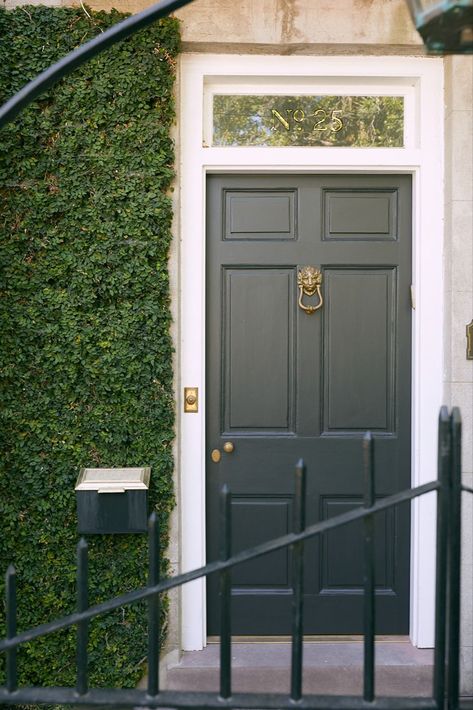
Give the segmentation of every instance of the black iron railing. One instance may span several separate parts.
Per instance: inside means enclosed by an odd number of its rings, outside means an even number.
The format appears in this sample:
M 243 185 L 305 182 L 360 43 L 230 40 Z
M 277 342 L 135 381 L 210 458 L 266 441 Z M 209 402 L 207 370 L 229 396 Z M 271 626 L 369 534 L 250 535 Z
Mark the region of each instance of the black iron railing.
M 364 505 L 342 515 L 305 527 L 305 467 L 302 460 L 296 465 L 294 532 L 231 556 L 231 493 L 225 485 L 221 493 L 221 537 L 220 560 L 170 579 L 159 581 L 159 532 L 156 514 L 152 514 L 149 521 L 149 564 L 148 585 L 89 608 L 87 586 L 87 542 L 81 538 L 77 550 L 77 611 L 63 618 L 20 633 L 16 629 L 16 598 L 15 569 L 10 565 L 6 575 L 7 638 L 0 642 L 0 652 L 6 652 L 6 685 L 0 688 L 0 704 L 55 704 L 83 706 L 170 708 L 275 708 L 281 709 L 298 707 L 304 710 L 324 710 L 367 708 L 391 710 L 457 710 L 459 702 L 459 640 L 461 507 L 462 490 L 471 494 L 473 490 L 461 484 L 461 423 L 458 408 L 449 413 L 445 407 L 440 410 L 438 448 L 438 480 L 375 501 L 374 440 L 369 432 L 363 438 L 364 466 Z M 379 698 L 375 690 L 375 608 L 374 515 L 414 499 L 437 490 L 437 551 L 434 673 L 431 697 Z M 304 695 L 302 679 L 303 665 L 303 603 L 304 571 L 303 550 L 305 541 L 356 520 L 363 520 L 364 548 L 364 665 L 363 694 L 359 697 Z M 292 586 L 293 590 L 291 680 L 288 694 L 232 694 L 231 637 L 231 570 L 237 565 L 277 550 L 292 547 Z M 161 691 L 159 687 L 159 598 L 162 593 L 212 573 L 219 573 L 221 609 L 220 660 L 220 687 L 217 693 Z M 148 685 L 146 690 L 108 689 L 90 689 L 88 681 L 88 623 L 94 617 L 143 600 L 148 601 Z M 22 644 L 71 626 L 77 626 L 77 679 L 75 688 L 52 687 L 44 688 L 17 687 L 17 650 Z
M 123 40 L 193 1 L 194 0 L 159 0 L 161 1 L 132 16 L 112 26 L 97 36 L 77 48 L 43 71 L 0 107 L 0 128 L 11 121 L 36 98 L 80 66 L 115 44 Z

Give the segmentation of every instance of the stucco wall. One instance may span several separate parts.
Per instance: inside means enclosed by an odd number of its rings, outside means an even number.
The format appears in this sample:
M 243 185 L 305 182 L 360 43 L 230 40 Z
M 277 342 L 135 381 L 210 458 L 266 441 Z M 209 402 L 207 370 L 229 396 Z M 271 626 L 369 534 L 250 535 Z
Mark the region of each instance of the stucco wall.
M 424 53 L 423 45 L 413 26 L 404 0 L 306 0 L 196 0 L 176 13 L 182 21 L 183 51 L 232 51 L 290 53 L 349 53 L 356 46 L 358 52 L 373 53 Z M 86 4 L 94 9 L 117 10 L 135 13 L 150 5 L 149 0 L 88 0 Z M 23 4 L 42 4 L 55 6 L 81 4 L 75 0 L 1 0 L 7 8 Z
M 445 60 L 445 274 L 446 304 L 444 340 L 445 354 L 445 401 L 452 406 L 460 406 L 463 423 L 463 454 L 462 459 L 464 483 L 473 487 L 473 362 L 466 359 L 466 325 L 473 319 L 473 109 L 473 63 L 471 57 L 450 57 Z M 461 660 L 461 682 L 463 692 L 473 694 L 473 506 L 472 496 L 464 494 L 462 556 Z
M 377 51 L 378 46 L 383 45 L 385 53 L 388 48 L 412 52 L 423 51 L 421 42 L 412 25 L 404 0 L 345 0 L 341 3 L 333 0 L 259 0 L 242 0 L 238 3 L 231 0 L 197 0 L 177 13 L 183 23 L 183 41 L 186 50 L 210 47 L 215 52 L 222 43 L 227 44 L 225 51 L 229 51 L 228 44 L 234 45 L 234 49 L 246 49 L 253 44 L 252 51 L 269 51 L 276 46 L 276 53 L 315 52 L 343 52 L 356 45 L 368 52 Z

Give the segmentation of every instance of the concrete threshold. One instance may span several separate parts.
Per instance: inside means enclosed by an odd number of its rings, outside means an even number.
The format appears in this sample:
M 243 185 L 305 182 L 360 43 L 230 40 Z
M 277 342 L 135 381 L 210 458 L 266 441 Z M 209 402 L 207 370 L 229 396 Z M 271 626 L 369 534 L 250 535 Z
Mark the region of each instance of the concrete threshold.
M 312 637 L 305 639 L 303 655 L 303 692 L 327 695 L 356 695 L 362 693 L 363 661 L 363 643 L 359 637 Z M 232 687 L 234 692 L 258 692 L 287 693 L 290 686 L 291 643 L 289 639 L 265 637 L 256 640 L 240 637 L 232 641 Z M 376 639 L 376 694 L 384 696 L 431 696 L 432 690 L 433 651 L 414 648 L 407 637 L 381 637 Z M 171 690 L 217 691 L 219 682 L 219 664 L 220 646 L 213 638 L 204 650 L 183 653 L 179 663 L 168 666 L 162 680 L 162 687 Z

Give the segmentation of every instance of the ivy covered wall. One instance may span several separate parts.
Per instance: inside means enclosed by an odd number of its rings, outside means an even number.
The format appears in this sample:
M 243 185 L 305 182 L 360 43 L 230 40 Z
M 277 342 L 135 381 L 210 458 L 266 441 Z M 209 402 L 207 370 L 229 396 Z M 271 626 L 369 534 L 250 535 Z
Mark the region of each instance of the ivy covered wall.
M 172 215 L 169 193 L 173 177 L 173 146 L 169 131 L 174 117 L 173 86 L 180 35 L 177 20 L 167 19 L 113 47 L 62 81 L 0 132 L 0 439 L 0 585 L 7 565 L 14 561 L 18 575 L 19 631 L 73 611 L 75 603 L 75 548 L 77 541 L 74 485 L 80 466 L 151 465 L 150 507 L 159 511 L 166 538 L 167 520 L 173 504 L 172 475 L 173 404 L 169 298 L 167 263 Z M 10 97 L 30 78 L 75 47 L 125 17 L 116 11 L 105 13 L 77 8 L 24 7 L 0 12 L 0 103 Z M 90 670 L 92 684 L 133 687 L 145 671 L 146 621 L 143 607 L 134 606 L 93 621 L 90 628 Z M 90 604 L 142 585 L 146 578 L 146 535 L 90 536 Z M 19 654 L 20 682 L 28 684 L 74 685 L 75 635 L 73 631 L 56 634 L 22 648 Z M 3 602 L 0 604 L 0 634 L 4 634 Z

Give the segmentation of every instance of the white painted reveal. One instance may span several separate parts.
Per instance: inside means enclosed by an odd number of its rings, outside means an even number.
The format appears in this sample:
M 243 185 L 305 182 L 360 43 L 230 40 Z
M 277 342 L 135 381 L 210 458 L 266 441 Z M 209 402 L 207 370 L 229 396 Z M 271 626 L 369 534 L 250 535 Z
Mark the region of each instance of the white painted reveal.
M 181 572 L 205 564 L 205 177 L 207 172 L 273 172 L 408 173 L 413 175 L 413 274 L 416 308 L 413 314 L 412 484 L 419 485 L 436 478 L 436 447 L 438 410 L 442 402 L 443 326 L 443 67 L 442 60 L 404 57 L 346 57 L 202 55 L 188 55 L 181 57 L 180 153 L 180 293 L 179 320 L 180 343 L 178 408 L 179 412 Z M 403 95 L 405 102 L 405 148 L 240 147 L 208 148 L 209 110 L 211 93 L 236 84 L 250 92 L 292 93 L 302 86 L 304 92 Z M 411 639 L 419 647 L 432 647 L 434 638 L 435 498 L 431 495 L 412 505 L 411 600 Z M 206 645 L 205 583 L 197 580 L 182 589 L 182 650 L 198 650 Z M 199 414 L 183 414 L 182 390 L 184 386 L 200 387 Z

